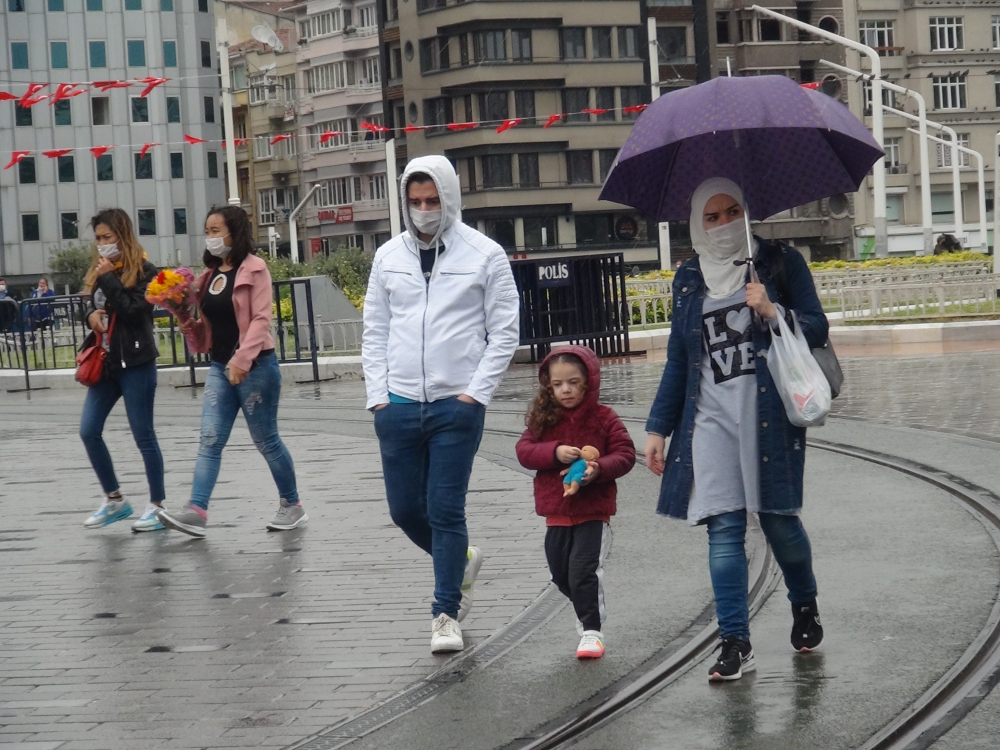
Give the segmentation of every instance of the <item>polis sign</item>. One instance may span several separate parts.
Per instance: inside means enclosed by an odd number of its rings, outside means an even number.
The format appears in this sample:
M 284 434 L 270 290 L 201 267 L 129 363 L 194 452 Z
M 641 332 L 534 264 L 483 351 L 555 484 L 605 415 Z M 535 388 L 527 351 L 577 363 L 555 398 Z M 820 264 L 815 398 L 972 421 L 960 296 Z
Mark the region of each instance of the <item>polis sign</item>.
M 538 287 L 543 288 L 550 288 L 568 286 L 572 283 L 571 276 L 571 268 L 568 262 L 563 261 L 546 264 L 540 264 L 537 268 Z

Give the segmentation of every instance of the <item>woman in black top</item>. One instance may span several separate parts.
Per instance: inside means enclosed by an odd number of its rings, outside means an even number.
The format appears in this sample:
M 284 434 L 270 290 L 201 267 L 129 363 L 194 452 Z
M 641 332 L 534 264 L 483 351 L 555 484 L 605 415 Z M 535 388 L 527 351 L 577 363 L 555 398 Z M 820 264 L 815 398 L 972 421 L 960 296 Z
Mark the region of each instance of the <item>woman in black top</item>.
M 150 491 L 150 502 L 140 519 L 133 524 L 133 531 L 150 531 L 164 528 L 156 516 L 165 498 L 163 460 L 153 426 L 154 399 L 157 380 L 156 364 L 159 353 L 153 336 L 152 305 L 145 300 L 146 285 L 157 275 L 157 268 L 150 262 L 134 235 L 130 218 L 125 211 L 116 208 L 103 210 L 91 220 L 96 242 L 92 265 L 85 279 L 85 290 L 92 293 L 88 324 L 108 350 L 103 378 L 88 390 L 81 420 L 80 434 L 106 497 L 101 507 L 85 521 L 86 528 L 99 528 L 129 517 L 134 513 L 130 503 L 122 497 L 110 454 L 102 436 L 106 419 L 119 398 L 123 398 L 132 433 L 142 455 Z

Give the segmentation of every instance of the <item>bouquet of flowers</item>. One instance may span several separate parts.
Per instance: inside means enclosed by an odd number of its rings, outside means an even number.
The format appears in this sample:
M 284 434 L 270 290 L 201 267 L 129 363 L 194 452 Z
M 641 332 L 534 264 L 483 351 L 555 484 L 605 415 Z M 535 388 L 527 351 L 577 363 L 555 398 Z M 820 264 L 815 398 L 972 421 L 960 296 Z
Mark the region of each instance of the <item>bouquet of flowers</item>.
M 162 271 L 147 285 L 146 300 L 169 311 L 182 322 L 192 318 L 195 306 L 197 290 L 194 283 L 195 277 L 191 270 L 184 267 L 174 269 L 166 269 Z

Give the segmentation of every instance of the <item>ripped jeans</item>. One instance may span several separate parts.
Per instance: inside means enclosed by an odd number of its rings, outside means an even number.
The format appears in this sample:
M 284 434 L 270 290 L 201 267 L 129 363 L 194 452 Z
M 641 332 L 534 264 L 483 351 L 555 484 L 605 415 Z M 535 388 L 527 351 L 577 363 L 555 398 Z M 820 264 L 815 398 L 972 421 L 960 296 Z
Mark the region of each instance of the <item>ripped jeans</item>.
M 222 451 L 228 441 L 237 413 L 242 409 L 251 435 L 257 448 L 267 461 L 280 496 L 293 505 L 299 503 L 293 461 L 278 433 L 277 416 L 281 384 L 281 376 L 275 353 L 259 356 L 255 365 L 241 384 L 233 386 L 224 373 L 224 365 L 212 362 L 206 382 L 203 406 L 200 444 L 195 467 L 190 504 L 206 510 L 220 470 Z

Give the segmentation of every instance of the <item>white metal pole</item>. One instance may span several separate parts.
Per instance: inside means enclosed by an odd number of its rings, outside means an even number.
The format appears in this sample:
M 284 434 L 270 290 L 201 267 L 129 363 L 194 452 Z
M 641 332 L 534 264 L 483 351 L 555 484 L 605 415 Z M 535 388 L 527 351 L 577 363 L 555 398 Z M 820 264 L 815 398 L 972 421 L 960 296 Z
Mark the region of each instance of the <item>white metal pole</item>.
M 219 54 L 221 75 L 223 113 L 226 142 L 226 149 L 227 171 L 229 187 L 229 204 L 236 206 L 240 205 L 235 147 L 231 81 L 229 64 L 228 41 L 228 31 L 226 22 L 224 18 L 219 18 L 217 24 L 217 49 Z
M 924 254 L 932 254 L 934 246 L 932 218 L 931 191 L 931 186 L 927 132 L 926 101 L 920 93 L 883 80 L 882 85 L 886 88 L 914 99 L 917 103 L 918 108 L 919 136 L 919 152 L 921 183 L 921 201 Z M 819 63 L 851 75 L 866 76 L 862 72 L 828 61 L 820 59 Z
M 985 189 L 985 168 L 983 156 L 978 152 L 968 148 L 957 145 L 953 129 L 943 126 L 938 126 L 945 130 L 952 130 L 952 140 L 948 141 L 934 136 L 928 136 L 929 140 L 945 145 L 952 144 L 953 162 L 958 156 L 956 152 L 969 154 L 977 159 L 980 223 L 980 232 L 982 236 L 980 240 L 980 246 L 983 252 L 987 252 L 987 242 L 985 236 L 986 228 Z M 956 210 L 956 220 L 960 214 Z M 964 223 L 961 230 L 964 234 Z M 907 129 L 911 132 L 916 132 L 911 129 Z
M 997 205 L 1000 200 L 1000 131 L 995 135 L 995 141 L 994 156 L 995 160 L 994 167 L 994 190 L 993 194 L 994 208 L 993 240 L 994 270 L 995 273 L 1000 273 L 996 260 L 998 253 L 998 243 L 1000 243 L 1000 206 Z
M 300 258 L 298 249 L 297 226 L 297 216 L 300 211 L 306 204 L 313 194 L 321 187 L 321 183 L 317 182 L 310 189 L 301 201 L 291 212 L 288 219 L 289 229 L 289 235 L 291 246 L 291 258 L 293 263 L 300 263 Z
M 656 18 L 650 16 L 647 21 L 648 50 L 651 87 L 650 96 L 652 101 L 656 101 L 660 97 L 658 47 Z M 671 270 L 671 252 L 669 230 L 669 222 L 658 222 L 658 243 L 660 270 Z
M 879 147 L 884 148 L 883 115 L 881 108 L 873 104 L 882 101 L 881 61 L 876 50 L 866 45 L 757 5 L 753 5 L 751 9 L 781 22 L 807 31 L 817 36 L 863 53 L 868 57 L 872 68 L 872 134 Z M 883 156 L 876 161 L 872 168 L 874 197 L 873 216 L 875 235 L 875 249 L 877 258 L 888 256 L 888 241 L 886 215 L 885 162 Z
M 386 154 L 387 189 L 388 193 L 390 231 L 390 235 L 394 237 L 402 232 L 401 219 L 401 205 L 399 191 L 400 185 L 397 175 L 397 168 L 395 142 L 395 138 L 386 139 L 385 149 Z
M 962 242 L 964 235 L 964 209 L 961 191 L 961 184 L 958 137 L 956 131 L 952 128 L 943 125 L 936 128 L 947 133 L 951 138 L 951 149 L 953 196 L 954 211 L 956 230 L 956 235 Z

